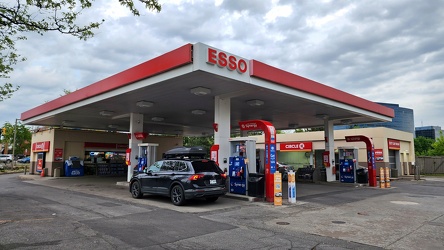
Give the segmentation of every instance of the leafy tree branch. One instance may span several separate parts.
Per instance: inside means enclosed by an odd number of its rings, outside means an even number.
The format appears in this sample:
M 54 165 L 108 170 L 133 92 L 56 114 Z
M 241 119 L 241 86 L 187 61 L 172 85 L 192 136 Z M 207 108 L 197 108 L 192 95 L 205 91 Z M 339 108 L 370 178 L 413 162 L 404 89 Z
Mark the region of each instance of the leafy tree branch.
M 94 36 L 94 32 L 106 20 L 102 19 L 83 25 L 79 25 L 78 21 L 83 11 L 94 7 L 94 0 L 6 0 L 0 2 L 0 78 L 4 79 L 8 79 L 15 66 L 18 62 L 26 60 L 26 58 L 17 53 L 15 45 L 18 40 L 27 40 L 26 33 L 33 32 L 42 35 L 46 32 L 53 31 L 73 36 L 82 40 L 86 40 Z M 0 88 L 0 102 L 11 97 L 15 91 L 19 90 L 19 86 L 14 86 L 7 81 Z M 161 12 L 161 6 L 157 0 L 138 0 L 147 10 Z M 129 9 L 134 16 L 140 16 L 140 11 L 135 5 L 135 0 L 116 0 L 123 6 Z

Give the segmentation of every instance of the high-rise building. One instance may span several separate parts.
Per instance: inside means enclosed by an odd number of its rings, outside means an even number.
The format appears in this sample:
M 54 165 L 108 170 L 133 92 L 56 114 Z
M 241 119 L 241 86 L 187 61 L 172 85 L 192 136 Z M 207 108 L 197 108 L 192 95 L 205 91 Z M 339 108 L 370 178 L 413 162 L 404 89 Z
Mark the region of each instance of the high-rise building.
M 391 122 L 386 122 L 359 124 L 339 125 L 334 127 L 335 130 L 338 130 L 354 128 L 365 128 L 380 127 L 384 127 L 398 130 L 408 132 L 413 134 L 415 133 L 413 109 L 405 108 L 401 107 L 397 104 L 383 103 L 377 103 L 379 104 L 393 109 L 395 115 Z
M 422 127 L 416 127 L 415 130 L 415 136 L 418 137 L 420 136 L 428 138 L 434 139 L 434 140 L 440 137 L 441 135 L 442 130 L 440 126 L 424 126 Z

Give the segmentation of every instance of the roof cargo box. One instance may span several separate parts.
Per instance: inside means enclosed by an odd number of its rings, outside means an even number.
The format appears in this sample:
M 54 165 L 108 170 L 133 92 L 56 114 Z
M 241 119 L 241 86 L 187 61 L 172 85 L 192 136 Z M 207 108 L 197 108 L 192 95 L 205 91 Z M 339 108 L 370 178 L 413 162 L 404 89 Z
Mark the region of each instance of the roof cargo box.
M 201 146 L 195 146 L 193 147 L 177 147 L 169 150 L 164 153 L 164 158 L 168 159 L 171 158 L 204 158 L 207 153 L 205 148 Z

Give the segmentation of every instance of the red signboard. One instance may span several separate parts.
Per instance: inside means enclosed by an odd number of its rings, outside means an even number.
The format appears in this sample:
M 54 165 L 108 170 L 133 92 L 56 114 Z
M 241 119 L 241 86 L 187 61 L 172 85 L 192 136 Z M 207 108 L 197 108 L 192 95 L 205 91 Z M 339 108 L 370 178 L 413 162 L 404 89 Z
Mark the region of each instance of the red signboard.
M 50 141 L 46 141 L 42 142 L 36 142 L 32 144 L 32 151 L 35 152 L 48 152 L 50 148 Z
M 399 140 L 389 139 L 388 140 L 388 149 L 393 150 L 400 150 L 400 142 Z
M 375 161 L 379 162 L 383 162 L 384 161 L 383 156 L 383 149 L 374 149 L 375 155 Z
M 134 135 L 137 140 L 142 140 L 146 138 L 148 134 L 149 133 L 141 132 L 135 132 Z
M 43 169 L 43 159 L 37 159 L 37 171 L 42 171 Z
M 280 151 L 295 151 L 304 152 L 308 152 L 312 151 L 312 142 L 289 142 L 285 143 L 280 143 Z
M 63 149 L 59 148 L 55 148 L 57 149 L 54 149 L 54 161 L 58 162 L 63 161 Z

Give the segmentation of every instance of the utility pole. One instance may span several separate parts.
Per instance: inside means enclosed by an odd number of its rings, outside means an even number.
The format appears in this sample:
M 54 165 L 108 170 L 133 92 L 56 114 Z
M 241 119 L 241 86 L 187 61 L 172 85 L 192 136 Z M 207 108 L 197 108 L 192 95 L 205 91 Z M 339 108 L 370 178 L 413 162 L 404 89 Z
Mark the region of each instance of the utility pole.
M 17 121 L 21 119 L 15 119 L 14 133 L 13 144 L 13 168 L 14 168 L 16 164 L 15 157 L 16 140 L 17 128 Z

